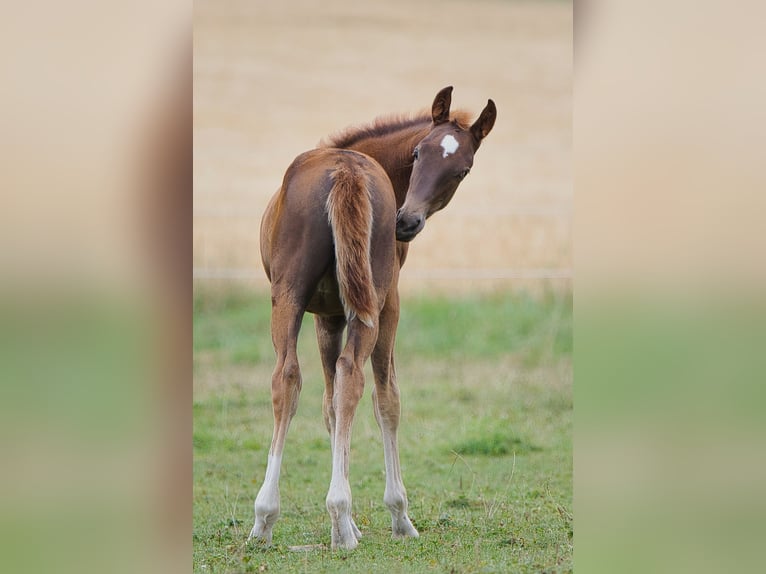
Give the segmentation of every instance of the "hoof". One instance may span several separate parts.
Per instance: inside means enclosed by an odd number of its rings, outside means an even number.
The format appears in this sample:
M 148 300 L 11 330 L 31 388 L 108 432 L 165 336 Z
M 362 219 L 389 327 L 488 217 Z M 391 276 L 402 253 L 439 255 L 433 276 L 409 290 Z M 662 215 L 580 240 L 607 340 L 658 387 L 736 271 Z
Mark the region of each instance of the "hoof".
M 358 527 L 353 519 L 351 519 L 351 525 L 353 533 L 358 542 L 362 539 L 362 533 Z
M 253 540 L 261 543 L 267 546 L 271 545 L 272 541 L 273 526 L 275 521 L 270 523 L 265 519 L 257 517 L 254 525 L 247 539 L 248 542 Z
M 395 539 L 418 538 L 419 534 L 415 527 L 413 525 L 408 516 L 405 515 L 401 518 L 392 520 L 392 537 Z
M 352 550 L 357 547 L 362 536 L 361 532 L 349 515 L 338 519 L 336 524 L 333 524 L 332 533 L 332 542 L 331 546 L 333 550 Z

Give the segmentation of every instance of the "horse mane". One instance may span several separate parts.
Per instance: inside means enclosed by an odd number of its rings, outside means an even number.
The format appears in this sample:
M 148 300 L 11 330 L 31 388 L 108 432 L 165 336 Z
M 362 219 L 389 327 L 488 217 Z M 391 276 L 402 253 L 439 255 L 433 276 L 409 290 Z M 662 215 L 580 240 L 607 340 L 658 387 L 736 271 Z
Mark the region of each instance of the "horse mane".
M 320 140 L 318 147 L 323 148 L 347 148 L 362 140 L 381 137 L 407 129 L 419 126 L 425 128 L 432 120 L 431 111 L 426 108 L 414 114 L 399 114 L 380 116 L 371 122 L 361 125 L 348 127 Z M 456 110 L 450 113 L 450 121 L 461 129 L 469 129 L 471 115 L 467 110 Z

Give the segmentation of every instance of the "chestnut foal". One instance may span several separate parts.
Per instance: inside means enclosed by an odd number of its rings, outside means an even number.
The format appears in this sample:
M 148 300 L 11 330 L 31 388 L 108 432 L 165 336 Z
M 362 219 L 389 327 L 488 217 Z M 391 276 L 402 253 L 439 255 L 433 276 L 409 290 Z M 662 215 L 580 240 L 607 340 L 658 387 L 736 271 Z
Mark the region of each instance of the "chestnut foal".
M 430 111 L 411 117 L 380 118 L 368 126 L 350 128 L 321 142 L 318 148 L 298 156 L 287 170 L 280 188 L 268 205 L 261 224 L 261 257 L 272 288 L 272 338 L 277 358 L 272 380 L 274 430 L 264 482 L 255 500 L 255 523 L 249 536 L 269 544 L 280 512 L 279 481 L 283 449 L 290 421 L 296 412 L 302 381 L 295 347 L 304 312 L 313 313 L 325 380 L 323 414 L 332 444 L 332 477 L 325 502 L 332 521 L 331 548 L 354 549 L 362 536 L 352 517 L 352 500 L 349 482 L 349 453 L 353 418 L 364 387 L 363 365 L 371 357 L 375 383 L 372 393 L 375 416 L 383 437 L 386 482 L 384 500 L 391 513 L 393 538 L 419 536 L 408 515 L 408 503 L 400 469 L 397 436 L 400 413 L 400 400 L 394 364 L 394 341 L 399 315 L 398 276 L 408 250 L 408 244 L 423 228 L 428 217 L 448 204 L 459 184 L 471 169 L 475 152 L 494 125 L 497 110 L 491 99 L 474 124 L 469 124 L 467 112 L 450 113 L 452 86 L 439 91 Z

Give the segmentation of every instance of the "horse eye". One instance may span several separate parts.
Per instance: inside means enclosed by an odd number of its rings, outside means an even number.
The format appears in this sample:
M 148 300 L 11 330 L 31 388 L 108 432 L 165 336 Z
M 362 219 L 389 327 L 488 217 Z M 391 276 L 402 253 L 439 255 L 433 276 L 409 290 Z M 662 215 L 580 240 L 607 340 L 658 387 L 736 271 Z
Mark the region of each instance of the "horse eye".
M 457 179 L 460 180 L 464 179 L 468 174 L 470 171 L 470 169 L 466 168 L 457 175 Z
M 419 157 L 419 149 L 417 146 L 413 151 L 413 157 L 416 161 Z

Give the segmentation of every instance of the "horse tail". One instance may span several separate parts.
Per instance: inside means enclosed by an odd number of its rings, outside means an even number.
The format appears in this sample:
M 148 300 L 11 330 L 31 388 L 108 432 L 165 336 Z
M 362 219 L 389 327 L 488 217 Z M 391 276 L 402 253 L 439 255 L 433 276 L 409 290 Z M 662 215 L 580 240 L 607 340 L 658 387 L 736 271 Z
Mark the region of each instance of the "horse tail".
M 355 316 L 364 324 L 372 328 L 378 305 L 371 267 L 370 245 L 372 232 L 373 212 L 367 176 L 360 166 L 342 163 L 330 174 L 333 184 L 326 202 L 327 213 L 334 240 L 336 263 L 336 270 L 341 302 L 349 320 Z

